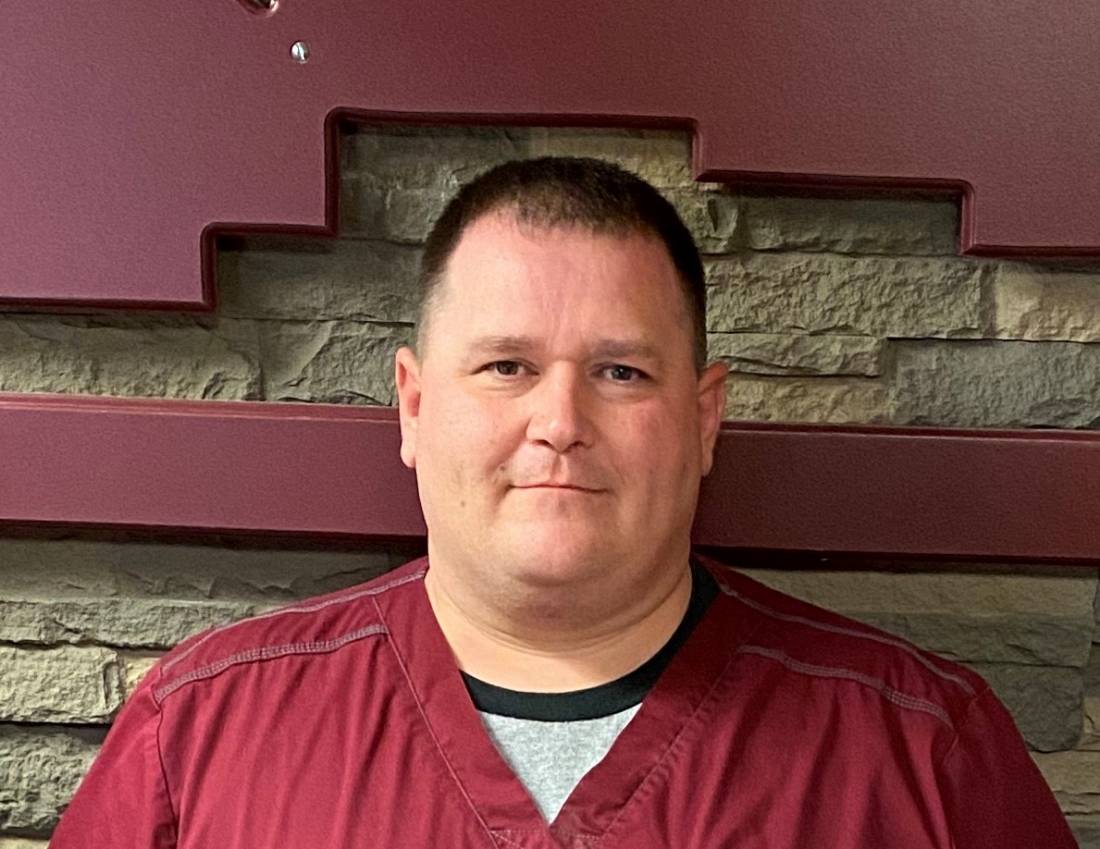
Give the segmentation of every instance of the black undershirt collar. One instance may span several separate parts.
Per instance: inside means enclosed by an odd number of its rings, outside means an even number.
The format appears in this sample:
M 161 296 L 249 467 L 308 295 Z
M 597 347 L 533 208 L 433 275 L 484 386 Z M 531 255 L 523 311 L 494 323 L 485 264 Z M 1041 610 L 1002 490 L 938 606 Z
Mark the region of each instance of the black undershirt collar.
M 483 713 L 530 720 L 565 722 L 595 719 L 623 711 L 641 703 L 677 651 L 688 638 L 718 593 L 717 583 L 705 568 L 692 563 L 692 589 L 688 607 L 677 629 L 661 649 L 637 669 L 613 681 L 592 688 L 562 693 L 543 693 L 518 691 L 496 686 L 462 672 L 462 676 L 476 708 Z

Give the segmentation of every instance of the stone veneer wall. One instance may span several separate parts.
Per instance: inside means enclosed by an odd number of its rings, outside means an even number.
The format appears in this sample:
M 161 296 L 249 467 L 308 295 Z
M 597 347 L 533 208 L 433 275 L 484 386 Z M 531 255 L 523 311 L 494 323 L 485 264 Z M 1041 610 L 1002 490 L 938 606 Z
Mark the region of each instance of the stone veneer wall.
M 854 199 L 734 192 L 690 180 L 688 137 L 668 132 L 360 128 L 347 134 L 342 150 L 342 237 L 335 241 L 250 238 L 225 243 L 219 255 L 220 307 L 213 316 L 0 314 L 0 391 L 85 393 L 201 399 L 392 404 L 392 352 L 412 336 L 409 284 L 427 226 L 456 185 L 498 160 L 547 152 L 586 153 L 616 159 L 655 182 L 680 207 L 708 257 L 712 354 L 731 364 L 728 416 L 748 419 L 980 426 L 1092 427 L 1100 416 L 1100 267 L 961 259 L 954 254 L 959 212 L 954 201 L 901 195 Z M 217 538 L 167 540 L 112 533 L 10 534 L 0 540 L 0 849 L 41 847 L 126 695 L 159 653 L 192 631 L 367 579 L 410 556 L 409 550 Z M 882 626 L 979 669 L 1008 704 L 1084 845 L 1100 847 L 1100 656 L 1095 568 L 921 566 L 811 564 L 812 569 L 753 570 L 774 585 Z

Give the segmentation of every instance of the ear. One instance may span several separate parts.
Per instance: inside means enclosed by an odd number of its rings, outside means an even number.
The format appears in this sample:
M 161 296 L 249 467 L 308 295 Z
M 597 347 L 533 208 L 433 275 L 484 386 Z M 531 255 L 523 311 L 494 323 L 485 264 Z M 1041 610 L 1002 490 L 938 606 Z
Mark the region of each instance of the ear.
M 712 468 L 715 443 L 721 422 L 724 416 L 726 397 L 725 391 L 728 368 L 724 362 L 719 361 L 708 366 L 699 377 L 697 398 L 702 456 L 702 476 L 707 475 Z
M 406 346 L 400 348 L 395 354 L 395 381 L 398 398 L 401 439 L 400 455 L 403 463 L 410 469 L 415 469 L 416 443 L 421 395 L 420 365 L 413 350 Z

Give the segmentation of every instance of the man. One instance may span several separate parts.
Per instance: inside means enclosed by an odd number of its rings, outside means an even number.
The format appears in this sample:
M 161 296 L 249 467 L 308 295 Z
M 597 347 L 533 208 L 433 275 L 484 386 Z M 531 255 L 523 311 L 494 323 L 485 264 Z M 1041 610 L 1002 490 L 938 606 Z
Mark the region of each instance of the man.
M 894 638 L 779 594 L 690 553 L 689 535 L 701 477 L 709 470 L 723 408 L 725 368 L 705 363 L 704 278 L 695 245 L 673 210 L 649 185 L 613 166 L 588 159 L 547 159 L 501 165 L 463 189 L 438 221 L 426 245 L 417 351 L 400 350 L 396 362 L 404 463 L 416 470 L 428 533 L 428 555 L 376 581 L 192 638 L 164 659 L 131 699 L 53 838 L 52 847 L 227 849 L 268 846 L 383 847 L 798 847 L 922 849 L 1073 847 L 1073 839 L 1007 714 L 978 676 Z

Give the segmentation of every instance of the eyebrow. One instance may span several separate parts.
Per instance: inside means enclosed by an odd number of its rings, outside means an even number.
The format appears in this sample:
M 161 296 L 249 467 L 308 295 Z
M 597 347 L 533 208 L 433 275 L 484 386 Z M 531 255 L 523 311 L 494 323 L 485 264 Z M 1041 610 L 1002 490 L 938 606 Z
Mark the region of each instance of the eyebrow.
M 620 340 L 610 339 L 601 341 L 593 348 L 593 356 L 597 359 L 639 358 L 649 360 L 660 360 L 660 353 L 656 347 L 640 340 Z
M 469 347 L 470 352 L 481 354 L 504 354 L 525 351 L 535 347 L 537 343 L 534 337 L 521 335 L 491 335 L 481 337 L 472 341 Z
M 595 359 L 639 358 L 652 361 L 661 359 L 658 347 L 641 340 L 623 339 L 601 339 L 592 348 L 590 356 Z M 476 339 L 470 344 L 469 351 L 475 354 L 487 354 L 500 355 L 522 353 L 539 347 L 539 342 L 535 337 L 524 335 L 488 335 Z

